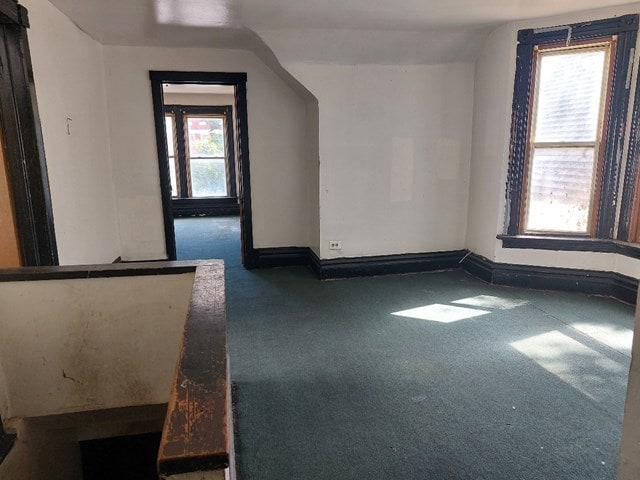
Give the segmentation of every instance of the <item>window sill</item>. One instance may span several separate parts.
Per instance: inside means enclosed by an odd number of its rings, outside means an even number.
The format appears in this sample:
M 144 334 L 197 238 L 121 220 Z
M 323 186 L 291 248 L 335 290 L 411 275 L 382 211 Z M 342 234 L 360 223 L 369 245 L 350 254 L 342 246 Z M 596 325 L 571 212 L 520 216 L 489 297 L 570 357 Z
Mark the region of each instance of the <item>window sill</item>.
M 503 248 L 538 249 L 562 251 L 579 251 L 609 253 L 614 253 L 633 258 L 640 259 L 640 244 L 635 244 L 616 240 L 604 239 L 598 239 L 583 237 L 567 237 L 545 236 L 523 235 L 511 236 L 513 235 L 498 235 L 497 238 L 502 240 Z

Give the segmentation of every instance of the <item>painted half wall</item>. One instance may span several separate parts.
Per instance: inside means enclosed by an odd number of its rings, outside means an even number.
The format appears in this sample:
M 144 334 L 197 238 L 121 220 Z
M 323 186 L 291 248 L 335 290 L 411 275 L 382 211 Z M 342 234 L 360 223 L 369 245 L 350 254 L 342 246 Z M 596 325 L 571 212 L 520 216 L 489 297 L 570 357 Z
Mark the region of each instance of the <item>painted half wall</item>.
M 31 27 L 28 31 L 40 117 L 49 177 L 60 264 L 110 263 L 121 254 L 110 150 L 102 46 L 83 33 L 65 16 L 46 0 L 23 0 L 23 4 L 29 11 Z
M 195 273 L 180 274 L 38 281 L 0 282 L 0 327 L 3 333 L 0 343 L 0 395 L 0 409 L 3 419 L 35 417 L 65 413 L 165 403 L 169 396 Z
M 298 63 L 284 65 L 318 98 L 320 171 L 319 188 L 320 228 L 320 258 L 350 257 L 463 249 L 465 238 L 473 98 L 473 64 L 404 66 L 362 65 L 346 66 Z M 328 250 L 329 240 L 342 241 L 342 250 Z
M 496 239 L 496 235 L 503 232 L 505 208 L 505 195 L 510 137 L 511 109 L 515 71 L 516 38 L 518 30 L 529 28 L 539 28 L 571 23 L 608 18 L 627 14 L 640 13 L 640 4 L 636 3 L 628 6 L 587 11 L 576 14 L 512 23 L 501 26 L 491 33 L 485 42 L 475 68 L 473 127 L 473 140 L 471 166 L 471 180 L 469 192 L 469 215 L 466 240 L 466 248 L 493 261 L 505 263 L 614 271 L 636 278 L 640 277 L 640 261 L 619 255 L 588 252 L 572 252 L 502 248 L 502 242 Z
M 161 201 L 150 85 L 148 70 L 208 71 L 213 72 L 247 72 L 247 85 L 254 247 L 310 246 L 312 231 L 310 206 L 307 193 L 311 187 L 308 183 L 313 163 L 308 161 L 305 140 L 306 105 L 304 100 L 278 76 L 251 52 L 242 50 L 189 48 L 122 47 L 104 46 L 111 136 L 111 148 L 118 205 L 123 259 L 132 260 L 166 258 Z

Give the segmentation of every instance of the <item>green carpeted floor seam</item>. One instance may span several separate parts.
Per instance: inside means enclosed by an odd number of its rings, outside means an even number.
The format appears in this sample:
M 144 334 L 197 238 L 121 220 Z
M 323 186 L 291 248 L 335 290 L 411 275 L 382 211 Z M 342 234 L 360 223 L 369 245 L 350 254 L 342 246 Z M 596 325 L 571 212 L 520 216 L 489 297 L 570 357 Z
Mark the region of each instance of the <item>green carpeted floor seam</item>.
M 548 318 L 550 318 L 565 326 L 566 328 L 571 330 L 576 333 L 579 337 L 589 339 L 594 342 L 598 344 L 602 349 L 610 351 L 623 356 L 627 358 L 627 359 L 631 359 L 631 355 L 626 352 L 617 349 L 608 345 L 589 335 L 558 317 L 535 305 L 530 305 L 535 309 L 541 313 Z

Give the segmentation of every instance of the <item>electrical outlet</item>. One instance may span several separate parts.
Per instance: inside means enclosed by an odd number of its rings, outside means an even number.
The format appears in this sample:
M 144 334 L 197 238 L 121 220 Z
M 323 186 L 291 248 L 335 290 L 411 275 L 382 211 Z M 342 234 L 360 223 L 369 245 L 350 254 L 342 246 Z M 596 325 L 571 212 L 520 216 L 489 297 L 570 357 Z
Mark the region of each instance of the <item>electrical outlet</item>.
M 342 248 L 341 241 L 337 241 L 333 240 L 334 241 L 329 241 L 329 249 L 332 250 L 341 250 Z

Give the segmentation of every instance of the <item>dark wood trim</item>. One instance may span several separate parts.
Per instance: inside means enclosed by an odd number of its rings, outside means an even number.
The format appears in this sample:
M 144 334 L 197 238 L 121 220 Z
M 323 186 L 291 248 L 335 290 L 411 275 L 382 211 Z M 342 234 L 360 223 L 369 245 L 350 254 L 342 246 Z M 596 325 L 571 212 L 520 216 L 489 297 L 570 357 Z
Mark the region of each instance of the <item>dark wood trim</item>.
M 462 268 L 469 273 L 489 283 L 500 285 L 548 290 L 566 291 L 607 296 L 635 305 L 638 286 L 638 280 L 615 272 L 522 265 L 497 263 L 475 254 L 470 254 L 461 263 Z
M 156 136 L 157 156 L 159 164 L 159 169 L 161 196 L 163 211 L 166 252 L 169 260 L 176 260 L 176 250 L 175 231 L 173 221 L 171 184 L 169 168 L 173 168 L 168 163 L 168 150 L 165 131 L 164 114 L 164 104 L 162 83 L 163 81 L 161 76 L 156 76 L 154 72 L 150 72 L 154 117 L 154 121 Z
M 306 265 L 310 263 L 310 249 L 307 247 L 277 247 L 275 248 L 261 248 L 255 249 L 256 255 L 256 264 L 257 268 L 262 268 L 277 267 L 297 265 Z
M 171 275 L 195 272 L 197 267 L 211 265 L 223 265 L 222 261 L 218 260 L 198 261 L 163 261 L 133 262 L 124 262 L 109 264 L 40 267 L 28 267 L 5 269 L 0 269 L 0 282 L 32 281 L 49 280 L 74 279 L 103 278 L 153 275 Z
M 174 217 L 194 216 L 216 216 L 239 215 L 240 210 L 237 198 L 223 197 L 225 198 L 196 198 L 172 199 L 172 207 Z
M 25 22 L 0 24 L 0 122 L 2 126 L 4 153 L 15 212 L 22 264 L 27 266 L 54 265 L 58 263 L 57 249 L 47 169 L 38 110 Z
M 578 41 L 589 40 L 609 35 L 613 35 L 631 31 L 637 31 L 639 23 L 639 17 L 636 13 L 623 16 L 600 20 L 563 25 L 549 28 L 531 29 L 520 30 L 518 33 L 518 42 L 524 45 L 533 45 L 554 43 L 567 38 L 568 27 L 571 27 L 571 41 Z
M 321 261 L 319 257 L 316 253 L 316 252 L 309 248 L 309 264 L 314 273 L 319 277 L 317 278 L 321 278 Z
M 522 201 L 525 191 L 524 179 L 526 175 L 530 113 L 534 47 L 538 45 L 549 45 L 569 39 L 572 44 L 618 35 L 613 64 L 613 80 L 610 90 L 610 99 L 607 118 L 604 119 L 604 127 L 603 148 L 604 154 L 601 173 L 600 192 L 594 202 L 597 219 L 594 230 L 598 238 L 612 238 L 619 192 L 618 187 L 621 171 L 621 158 L 627 115 L 629 86 L 627 81 L 632 63 L 631 57 L 636 41 L 639 15 L 635 14 L 601 20 L 547 28 L 522 30 L 518 32 L 517 56 L 514 89 L 506 207 L 506 234 L 511 236 L 518 235 L 521 231 Z
M 610 252 L 615 252 L 615 247 L 614 243 L 608 240 L 596 239 L 588 237 L 567 237 L 545 236 L 523 235 L 496 235 L 498 239 L 502 240 L 502 248 L 537 249 L 571 251 Z
M 177 196 L 185 198 L 191 196 L 190 181 L 190 174 L 186 158 L 186 130 L 184 124 L 184 116 L 178 112 L 173 111 L 174 129 L 174 146 L 176 158 L 178 160 L 177 185 L 178 191 Z M 174 166 L 168 158 L 169 169 L 174 168 Z M 167 107 L 165 104 L 165 116 L 167 112 Z M 175 198 L 173 191 L 172 193 L 172 199 Z
M 605 238 L 613 238 L 616 221 L 619 182 L 622 166 L 621 164 L 628 111 L 630 86 L 626 81 L 628 72 L 632 65 L 637 35 L 638 15 L 631 15 L 626 18 L 632 20 L 636 29 L 627 31 L 618 35 L 615 63 L 613 73 L 613 81 L 607 119 L 605 119 L 604 162 L 601 183 L 601 192 L 596 200 L 599 206 L 597 210 L 596 237 Z
M 238 196 L 240 200 L 241 236 L 243 263 L 246 268 L 250 269 L 255 268 L 256 264 L 255 253 L 253 241 L 253 231 L 251 193 L 249 153 L 248 118 L 246 86 L 246 81 L 236 83 L 236 127 L 238 146 L 238 156 L 239 158 L 237 174 L 240 180 Z
M 246 90 L 247 73 L 209 72 L 150 71 L 149 75 L 152 87 L 158 159 L 159 163 L 161 190 L 167 254 L 170 260 L 175 260 L 176 256 L 175 236 L 169 172 L 167 161 L 167 149 L 164 128 L 164 103 L 162 89 L 162 83 L 189 84 L 212 84 L 231 85 L 235 87 L 236 130 L 238 142 L 238 150 L 237 154 L 238 162 L 236 174 L 239 180 L 239 189 L 238 194 L 241 224 L 241 236 L 243 265 L 248 269 L 255 268 L 256 264 L 253 242 L 253 230 L 251 198 L 248 121 Z
M 15 442 L 16 438 L 15 434 L 5 432 L 1 416 L 0 419 L 0 464 L 2 463 L 12 448 Z
M 494 262 L 490 261 L 484 257 L 476 254 L 468 254 L 462 261 L 460 265 L 466 272 L 488 283 L 492 283 Z
M 191 71 L 150 71 L 150 76 L 152 80 L 158 80 L 161 82 L 176 84 L 214 84 L 235 86 L 238 83 L 242 83 L 247 81 L 247 74 L 243 72 L 213 72 Z
M 529 129 L 533 60 L 533 50 L 529 45 L 517 44 L 517 55 L 516 70 L 514 82 L 514 92 L 512 105 L 511 138 L 509 150 L 509 157 L 505 206 L 508 222 L 506 230 L 509 235 L 515 235 L 519 233 L 522 213 L 522 198 L 525 187 L 524 182 L 526 174 Z
M 498 235 L 497 238 L 502 240 L 502 248 L 536 249 L 562 251 L 582 251 L 595 252 L 614 253 L 632 258 L 640 259 L 640 244 L 625 242 L 617 240 L 599 239 L 587 237 L 563 237 L 519 235 L 515 236 L 503 235 Z
M 158 455 L 158 471 L 161 477 L 189 472 L 226 469 L 233 461 L 229 424 L 232 420 L 226 339 L 226 319 L 224 270 L 222 265 L 197 267 L 190 303 L 172 387 Z
M 0 0 L 0 24 L 14 24 L 26 28 L 30 26 L 29 24 L 28 13 L 25 7 L 17 3 L 17 0 Z
M 467 254 L 466 250 L 405 254 L 364 257 L 355 257 L 320 260 L 320 279 L 326 279 L 395 274 L 414 273 L 441 270 L 447 270 L 459 268 L 460 261 Z
M 640 213 L 640 199 L 638 198 L 639 168 L 640 144 L 640 75 L 637 75 L 633 108 L 631 120 L 631 126 L 624 181 L 622 191 L 621 208 L 618 226 L 618 240 L 634 241 L 638 240 L 636 231 L 637 227 L 637 217 Z

